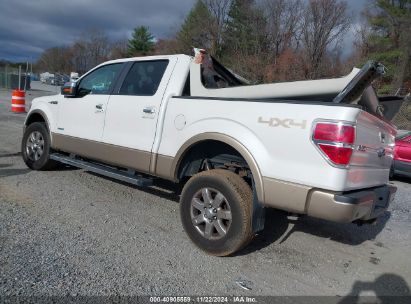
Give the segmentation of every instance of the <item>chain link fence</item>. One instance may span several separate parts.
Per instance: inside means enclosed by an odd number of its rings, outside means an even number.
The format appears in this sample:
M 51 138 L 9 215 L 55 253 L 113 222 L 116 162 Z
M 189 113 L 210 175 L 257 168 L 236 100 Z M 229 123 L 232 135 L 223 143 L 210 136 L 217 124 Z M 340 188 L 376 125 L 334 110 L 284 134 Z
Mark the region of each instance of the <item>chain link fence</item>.
M 399 129 L 411 130 L 411 97 L 409 93 L 405 98 L 405 100 L 399 110 L 392 120 L 392 124 L 393 122 L 397 127 Z
M 0 65 L 0 88 L 3 89 L 19 89 L 19 73 L 20 75 L 20 89 L 24 90 L 25 89 L 30 89 L 30 76 L 25 74 L 22 70 L 20 74 L 18 68 L 12 67 L 8 65 Z
M 396 125 L 399 130 L 411 130 L 411 92 L 409 88 L 401 87 L 400 88 L 393 90 L 390 95 L 392 96 L 396 96 L 403 97 L 404 101 L 398 111 L 392 119 L 391 122 Z

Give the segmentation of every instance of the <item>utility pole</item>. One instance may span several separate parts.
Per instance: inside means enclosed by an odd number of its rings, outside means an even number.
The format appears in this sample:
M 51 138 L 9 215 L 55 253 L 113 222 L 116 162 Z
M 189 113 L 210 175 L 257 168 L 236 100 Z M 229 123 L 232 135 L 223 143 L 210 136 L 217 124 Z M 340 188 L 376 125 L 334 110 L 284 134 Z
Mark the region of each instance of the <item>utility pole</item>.
M 21 65 L 19 65 L 18 81 L 18 88 L 20 91 L 21 87 Z
M 26 93 L 27 81 L 28 67 L 29 67 L 28 62 L 27 60 L 26 65 L 25 79 L 24 82 L 24 90 Z
M 8 65 L 6 62 L 5 69 L 5 87 L 7 90 L 8 86 L 8 73 L 7 69 Z

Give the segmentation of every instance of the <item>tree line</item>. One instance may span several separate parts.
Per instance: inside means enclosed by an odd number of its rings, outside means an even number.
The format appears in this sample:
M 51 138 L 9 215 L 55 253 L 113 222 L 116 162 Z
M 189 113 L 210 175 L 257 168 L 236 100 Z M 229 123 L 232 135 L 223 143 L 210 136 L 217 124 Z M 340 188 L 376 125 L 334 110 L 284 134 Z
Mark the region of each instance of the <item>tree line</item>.
M 246 78 L 257 83 L 341 76 L 349 71 L 354 65 L 361 65 L 368 59 L 375 59 L 383 62 L 388 68 L 387 78 L 379 85 L 382 91 L 388 91 L 401 86 L 411 86 L 410 67 L 411 45 L 411 0 L 373 0 L 361 15 L 360 25 L 353 29 L 353 18 L 345 1 L 336 0 L 197 0 L 195 4 L 176 33 L 171 37 L 164 39 L 155 39 L 146 26 L 140 26 L 134 29 L 132 37 L 111 43 L 104 32 L 96 30 L 87 32 L 70 46 L 56 47 L 44 51 L 36 64 L 39 69 L 64 72 L 76 71 L 82 74 L 104 60 L 145 55 L 183 53 L 192 55 L 192 46 L 204 48 L 224 64 Z M 350 47 L 344 40 L 350 31 L 355 33 L 355 43 Z

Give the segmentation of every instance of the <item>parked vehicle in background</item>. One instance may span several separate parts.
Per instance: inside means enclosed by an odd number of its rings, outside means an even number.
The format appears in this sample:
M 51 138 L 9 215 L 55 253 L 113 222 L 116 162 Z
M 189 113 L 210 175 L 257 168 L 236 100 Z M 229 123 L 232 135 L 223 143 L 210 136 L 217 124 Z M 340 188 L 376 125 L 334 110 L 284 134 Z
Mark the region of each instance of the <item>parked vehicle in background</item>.
M 70 81 L 70 79 L 68 75 L 60 74 L 56 73 L 54 78 L 54 82 L 53 84 L 57 86 L 62 86 L 66 83 Z
M 407 130 L 399 130 L 395 142 L 394 155 L 394 159 L 390 174 L 391 178 L 395 175 L 399 175 L 409 177 L 411 178 L 411 131 Z
M 47 72 L 43 73 L 41 73 L 40 76 L 40 81 L 43 83 L 51 84 L 51 79 L 53 79 L 55 75 L 51 73 Z
M 176 55 L 121 59 L 104 63 L 91 70 L 74 83 L 68 83 L 63 87 L 60 95 L 35 98 L 26 119 L 22 145 L 22 156 L 28 167 L 35 170 L 45 170 L 60 162 L 141 186 L 151 186 L 154 178 L 164 178 L 184 186 L 181 194 L 180 213 L 184 228 L 193 243 L 209 254 L 220 256 L 232 254 L 249 243 L 257 232 L 264 228 L 264 208 L 275 208 L 337 222 L 371 223 L 387 209 L 397 189 L 388 183 L 396 128 L 382 119 L 377 95 L 370 84 L 384 72 L 383 66 L 376 62 L 368 62 L 361 70 L 355 69 L 347 76 L 335 79 L 315 80 L 255 85 L 248 85 L 213 58 L 200 53 L 201 57 L 195 58 L 185 55 Z
M 50 78 L 46 78 L 45 83 L 50 85 L 54 85 L 55 79 L 54 81 L 54 77 L 48 77 Z
M 69 76 L 64 74 L 58 73 L 51 74 L 51 73 L 46 72 L 41 74 L 40 73 L 40 78 L 41 82 L 51 85 L 59 86 L 63 86 L 65 83 L 70 81 L 70 77 Z
M 79 74 L 75 72 L 71 72 L 70 75 L 70 81 L 72 82 L 76 82 L 79 78 Z

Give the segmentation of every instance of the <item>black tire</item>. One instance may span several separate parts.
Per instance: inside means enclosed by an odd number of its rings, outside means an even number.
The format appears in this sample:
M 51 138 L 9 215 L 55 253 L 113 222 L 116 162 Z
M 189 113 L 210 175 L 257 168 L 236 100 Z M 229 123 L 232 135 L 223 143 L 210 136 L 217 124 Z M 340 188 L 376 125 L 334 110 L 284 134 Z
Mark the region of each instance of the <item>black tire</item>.
M 184 187 L 181 195 L 180 204 L 180 213 L 183 226 L 186 232 L 193 243 L 208 254 L 216 256 L 227 256 L 239 250 L 245 246 L 253 239 L 254 235 L 252 231 L 252 203 L 253 195 L 250 186 L 239 176 L 231 171 L 218 169 L 198 173 L 189 180 Z M 216 215 L 225 214 L 223 218 L 217 217 L 211 218 L 207 212 L 215 212 L 216 208 L 210 206 L 215 203 L 218 194 L 222 195 L 224 198 L 222 205 L 218 208 Z M 206 211 L 206 201 L 202 189 L 214 193 L 214 197 L 210 194 L 211 200 L 209 206 L 213 211 Z M 199 203 L 203 203 L 205 207 L 203 212 L 199 211 L 202 208 L 193 207 L 194 199 Z M 213 232 L 206 237 L 206 226 L 211 224 Z M 192 218 L 201 218 L 200 221 L 204 220 L 204 223 L 195 225 Z M 220 233 L 217 227 L 225 226 L 226 233 Z M 229 209 L 231 220 L 226 220 L 226 214 Z M 198 194 L 202 197 L 202 201 L 197 198 Z M 199 213 L 193 215 L 197 210 Z
M 27 127 L 24 132 L 22 141 L 21 146 L 22 156 L 25 163 L 30 169 L 37 170 L 49 170 L 55 168 L 57 164 L 54 160 L 50 160 L 51 142 L 49 133 L 45 123 L 38 122 L 34 122 Z M 28 146 L 29 137 L 30 137 L 34 134 L 38 135 L 39 141 L 37 141 L 37 147 L 40 147 L 42 151 L 40 157 L 38 153 L 35 157 L 33 154 L 33 149 Z M 30 144 L 32 143 L 30 140 Z

